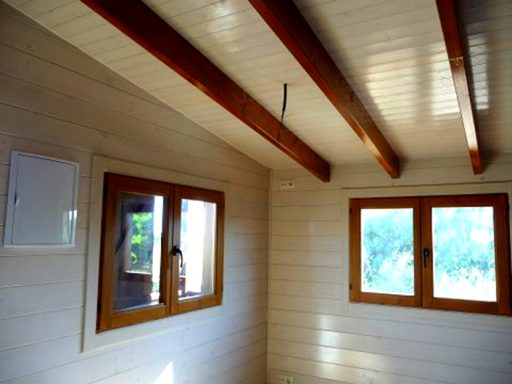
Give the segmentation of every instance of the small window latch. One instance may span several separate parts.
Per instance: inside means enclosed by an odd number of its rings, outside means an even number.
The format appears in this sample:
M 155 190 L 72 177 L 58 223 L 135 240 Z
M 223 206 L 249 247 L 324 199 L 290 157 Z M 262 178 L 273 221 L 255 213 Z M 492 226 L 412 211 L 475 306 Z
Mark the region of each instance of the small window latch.
M 178 246 L 176 245 L 174 245 L 171 252 L 173 256 L 178 256 L 179 258 L 179 267 L 182 268 L 183 266 L 183 256 L 182 252 Z
M 424 248 L 423 251 L 423 262 L 424 268 L 426 268 L 428 263 L 428 259 L 430 255 L 430 252 L 428 248 Z

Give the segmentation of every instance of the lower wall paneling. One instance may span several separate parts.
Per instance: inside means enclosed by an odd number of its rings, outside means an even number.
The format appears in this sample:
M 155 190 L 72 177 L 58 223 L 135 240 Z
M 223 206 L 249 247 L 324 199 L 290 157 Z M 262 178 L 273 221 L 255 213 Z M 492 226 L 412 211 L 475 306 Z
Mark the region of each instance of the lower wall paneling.
M 269 276 L 270 281 L 269 354 L 270 383 L 277 384 L 279 375 L 294 377 L 294 384 L 419 383 L 479 384 L 483 383 L 504 384 L 512 382 L 512 318 L 508 317 L 351 303 L 348 298 L 348 197 L 353 196 L 403 196 L 407 194 L 454 194 L 459 193 L 512 192 L 512 155 L 495 158 L 483 176 L 473 176 L 468 162 L 460 159 L 443 159 L 430 164 L 422 161 L 405 165 L 400 179 L 380 178 L 378 166 L 347 166 L 333 169 L 331 183 L 321 184 L 300 169 L 273 171 L 271 201 L 271 246 Z M 295 179 L 296 189 L 291 191 L 279 191 L 280 179 Z

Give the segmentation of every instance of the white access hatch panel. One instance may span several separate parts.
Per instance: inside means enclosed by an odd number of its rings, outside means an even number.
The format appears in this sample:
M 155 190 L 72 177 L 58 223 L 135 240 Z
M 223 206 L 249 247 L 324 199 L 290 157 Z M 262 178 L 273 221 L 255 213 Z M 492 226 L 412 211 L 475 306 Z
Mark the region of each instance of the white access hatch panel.
M 11 156 L 11 162 L 4 243 L 5 246 L 73 246 L 76 232 L 78 179 L 79 177 L 78 164 L 63 160 L 14 151 Z

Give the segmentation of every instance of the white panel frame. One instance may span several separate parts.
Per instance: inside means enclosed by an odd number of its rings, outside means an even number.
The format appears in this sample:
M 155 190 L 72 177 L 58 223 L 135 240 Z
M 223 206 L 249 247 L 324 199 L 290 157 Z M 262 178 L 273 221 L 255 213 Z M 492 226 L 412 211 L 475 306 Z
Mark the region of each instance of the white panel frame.
M 175 171 L 98 156 L 93 156 L 91 190 L 90 194 L 89 229 L 86 280 L 86 288 L 84 326 L 82 345 L 82 352 L 92 352 L 99 349 L 107 349 L 123 344 L 129 344 L 140 341 L 141 337 L 153 336 L 162 332 L 176 330 L 177 327 L 188 327 L 192 322 L 196 324 L 205 321 L 209 321 L 220 318 L 225 311 L 224 304 L 213 307 L 172 316 L 157 320 L 97 333 L 96 328 L 101 236 L 104 174 L 108 172 L 125 175 L 202 188 L 223 191 L 228 202 L 229 196 L 227 183 L 211 179 L 180 173 Z
M 77 224 L 78 200 L 79 167 L 78 163 L 58 158 L 51 157 L 30 153 L 18 151 L 12 151 L 10 164 L 8 192 L 5 224 L 4 241 L 3 246 L 7 248 L 14 247 L 69 247 L 71 248 L 75 246 Z M 18 181 L 18 164 L 21 157 L 27 157 L 64 164 L 73 168 L 72 193 L 71 200 L 72 212 L 72 216 L 70 220 L 70 235 L 69 242 L 21 243 L 23 242 L 16 243 L 12 241 L 14 234 L 14 220 L 16 200 L 16 188 Z

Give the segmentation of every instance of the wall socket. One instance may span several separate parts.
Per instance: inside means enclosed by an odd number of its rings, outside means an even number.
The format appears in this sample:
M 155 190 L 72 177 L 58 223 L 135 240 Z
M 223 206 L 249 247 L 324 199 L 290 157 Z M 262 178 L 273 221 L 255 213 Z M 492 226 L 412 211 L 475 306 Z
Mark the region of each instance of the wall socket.
M 281 179 L 279 183 L 279 189 L 282 190 L 294 190 L 295 188 L 295 179 Z
M 280 384 L 293 384 L 294 382 L 293 377 L 289 376 L 282 375 L 278 375 L 277 379 L 277 383 Z

